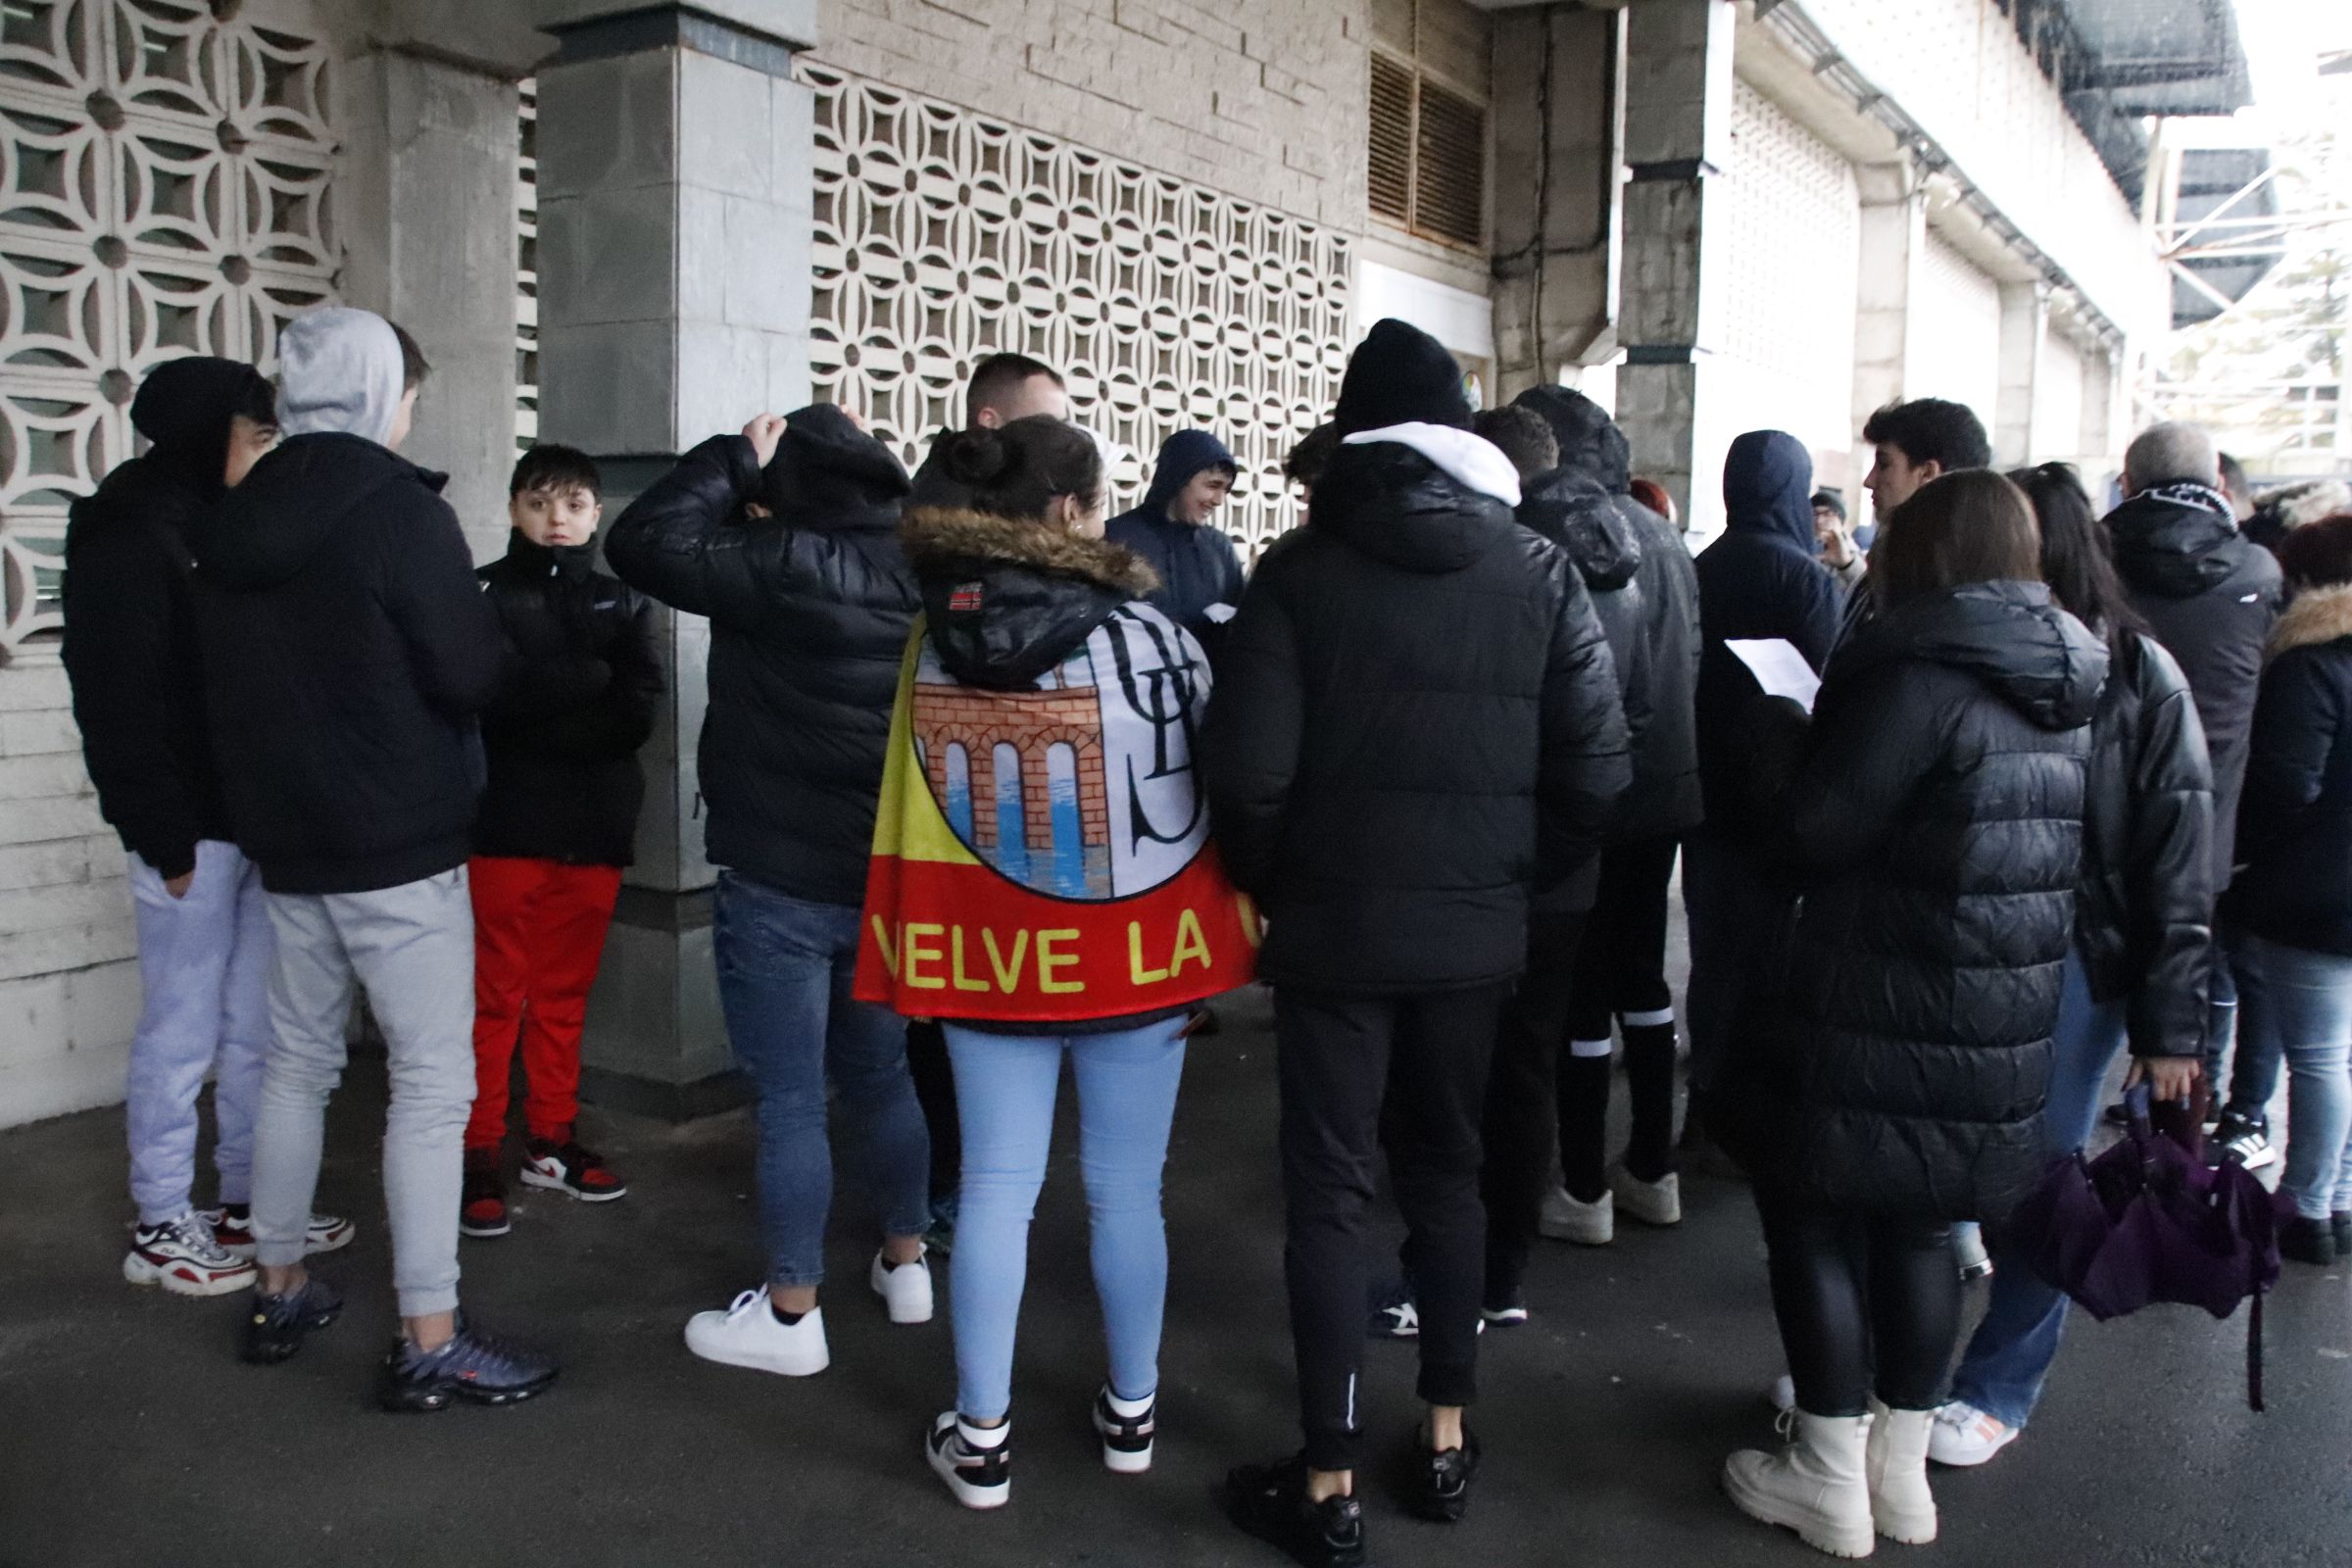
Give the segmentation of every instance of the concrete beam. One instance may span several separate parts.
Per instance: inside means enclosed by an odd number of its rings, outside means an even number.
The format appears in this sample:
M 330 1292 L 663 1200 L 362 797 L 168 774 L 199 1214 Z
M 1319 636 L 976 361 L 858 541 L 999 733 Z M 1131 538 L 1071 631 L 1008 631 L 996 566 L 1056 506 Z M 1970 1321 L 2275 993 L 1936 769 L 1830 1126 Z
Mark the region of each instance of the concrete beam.
M 2003 283 L 2000 288 L 2001 309 L 1998 394 L 1992 434 L 1995 466 L 2019 466 L 2035 460 L 2034 435 L 2040 364 L 2049 326 L 2050 289 L 2045 281 Z

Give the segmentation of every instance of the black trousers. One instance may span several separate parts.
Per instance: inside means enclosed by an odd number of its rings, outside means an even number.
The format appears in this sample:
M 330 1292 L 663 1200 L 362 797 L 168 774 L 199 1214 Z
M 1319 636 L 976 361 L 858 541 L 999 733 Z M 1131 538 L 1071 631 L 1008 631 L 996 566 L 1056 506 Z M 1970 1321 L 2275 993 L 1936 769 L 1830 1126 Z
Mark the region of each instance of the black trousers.
M 929 1195 L 934 1205 L 953 1200 L 959 1188 L 961 1163 L 960 1131 L 953 1071 L 942 1027 L 935 1021 L 916 1021 L 906 1026 L 907 1066 L 930 1135 Z
M 1672 835 L 1612 845 L 1600 856 L 1597 897 L 1577 956 L 1575 997 L 1569 1025 L 1576 1039 L 1607 1038 L 1613 1014 L 1638 1018 L 1672 1011 L 1673 998 L 1665 973 L 1669 891 L 1680 839 Z
M 1937 1406 L 1960 1331 L 1961 1292 L 1948 1225 L 1938 1221 L 1863 1214 L 1821 1207 L 1760 1186 L 1755 1195 L 1768 1248 L 1772 1297 L 1800 1410 L 1822 1416 L 1861 1416 L 1873 1392 L 1893 1410 L 1923 1410 Z
M 1500 1306 L 1516 1293 L 1524 1280 L 1551 1169 L 1558 1113 L 1558 1058 L 1570 1030 L 1577 954 L 1589 934 L 1585 914 L 1537 914 L 1530 918 L 1527 970 L 1502 1012 L 1497 1032 L 1483 1119 L 1484 1154 L 1480 1185 L 1487 1213 L 1484 1303 Z
M 1432 1404 L 1462 1405 L 1473 1400 L 1485 1227 L 1479 1190 L 1480 1123 L 1497 1020 L 1509 988 L 1500 987 L 1403 997 L 1336 997 L 1276 987 L 1281 1152 L 1287 1216 L 1285 1261 L 1307 1464 L 1321 1470 L 1353 1470 L 1361 1458 L 1361 1429 L 1355 1389 L 1364 1346 L 1367 1260 L 1363 1237 L 1384 1134 L 1395 1191 L 1409 1231 L 1403 1256 L 1421 1320 L 1419 1394 Z

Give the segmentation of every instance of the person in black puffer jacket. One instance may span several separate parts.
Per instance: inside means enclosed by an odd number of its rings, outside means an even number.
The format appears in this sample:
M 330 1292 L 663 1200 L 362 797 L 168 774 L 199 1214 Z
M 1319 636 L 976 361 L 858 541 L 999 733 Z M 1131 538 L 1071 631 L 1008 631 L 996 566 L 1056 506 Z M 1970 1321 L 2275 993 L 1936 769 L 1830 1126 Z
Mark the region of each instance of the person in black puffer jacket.
M 2215 890 L 2226 891 L 2232 870 L 2235 824 L 2264 646 L 2283 601 L 2278 561 L 2239 532 L 2232 505 L 2220 489 L 2219 456 L 2209 436 L 2194 426 L 2164 422 L 2139 434 L 2127 451 L 2123 483 L 2129 499 L 2105 518 L 2116 564 L 2133 608 L 2183 670 L 2196 704 L 2209 752 L 2214 782 L 2212 849 Z M 2268 1155 L 2263 1102 L 2251 1099 L 2252 1087 L 2275 1074 L 2276 1063 L 2240 1058 L 2250 1082 L 2247 1094 L 2232 1091 L 2215 1141 L 2260 1160 Z M 2205 1073 L 2219 1095 L 2222 1066 L 2234 1033 L 2234 988 L 2230 967 L 2217 945 L 2205 1051 Z
M 2352 1042 L 2352 513 L 2298 526 L 2282 543 L 2280 561 L 2294 595 L 2274 632 L 2261 683 L 2238 827 L 2244 862 L 2226 899 L 2241 1001 L 2244 1054 L 2284 1061 L 2291 1075 L 2285 1172 L 2278 1189 L 2296 1210 L 2279 1238 L 2283 1254 L 2322 1266 L 2352 1250 L 2352 1076 L 2346 1065 Z
M 125 849 L 144 995 L 124 1086 L 131 1181 L 139 1226 L 124 1270 L 175 1294 L 208 1295 L 251 1281 L 252 1265 L 226 1251 L 193 1205 L 200 1092 L 214 1075 L 220 1229 L 240 1241 L 249 1203 L 252 1139 L 267 1038 L 270 922 L 258 874 L 235 847 L 212 751 L 194 600 L 190 522 L 249 470 L 277 435 L 272 388 L 249 364 L 192 356 L 159 365 L 139 387 L 129 416 L 151 449 L 111 471 L 95 494 L 74 502 L 66 539 L 63 656 L 85 762 L 103 815 Z
M 1569 1049 L 1559 1067 L 1556 1106 L 1563 1188 L 1548 1199 L 1546 1233 L 1587 1244 L 1610 1241 L 1618 1204 L 1646 1224 L 1679 1223 L 1679 1181 L 1674 1168 L 1674 1091 L 1678 1046 L 1675 1006 L 1665 973 L 1669 892 L 1681 842 L 1703 821 L 1694 706 L 1702 647 L 1698 571 L 1678 529 L 1631 495 L 1627 437 L 1594 401 L 1569 388 L 1540 385 L 1514 401 L 1545 417 L 1559 445 L 1562 466 L 1600 485 L 1642 540 L 1639 587 L 1646 647 L 1648 722 L 1635 750 L 1635 777 L 1599 861 L 1597 891 L 1570 989 Z M 1631 1125 L 1623 1163 L 1612 1173 L 1605 1155 L 1613 1024 L 1623 1035 Z
M 1176 431 L 1160 447 L 1149 490 L 1139 506 L 1109 520 L 1104 537 L 1140 555 L 1155 571 L 1161 583 L 1150 601 L 1199 639 L 1217 636 L 1217 623 L 1208 612 L 1219 606 L 1230 615 L 1241 598 L 1246 576 L 1232 541 L 1213 521 L 1213 513 L 1226 502 L 1239 470 L 1232 452 L 1212 433 L 1199 428 Z
M 1875 1527 L 1903 1541 L 1932 1541 L 1937 1526 L 1926 1479 L 1927 1445 L 1958 1328 L 1960 1287 L 1947 1227 L 1954 1219 L 2000 1218 L 2042 1170 L 2041 1116 L 2082 864 L 2090 723 L 2108 668 L 2105 645 L 2056 604 L 2040 580 L 2037 536 L 2027 498 L 2000 476 L 1975 469 L 1933 480 L 1895 511 L 1872 557 L 1880 612 L 1838 653 L 1808 726 L 1786 700 L 1759 707 L 1748 732 L 1777 864 L 1801 890 L 1764 1020 L 1725 1064 L 1726 1092 L 1709 1102 L 1722 1137 L 1752 1176 L 1769 1250 L 1773 1299 L 1796 1393 L 1798 1443 L 1785 1455 L 1740 1452 L 1726 1464 L 1724 1487 L 1742 1509 L 1844 1556 L 1868 1552 Z
M 2082 868 L 2043 1119 L 2044 1145 L 2053 1157 L 2081 1150 L 2091 1133 L 2098 1097 L 2116 1055 L 2129 1045 L 2135 1060 L 2132 1077 L 2150 1076 L 2160 1100 L 2185 1098 L 2198 1071 L 2205 1030 L 2214 894 L 2210 861 L 2211 770 L 2192 698 L 2178 664 L 2142 628 L 2121 587 L 2086 492 L 2071 466 L 2051 464 L 2010 475 L 2032 502 L 2039 524 L 2042 572 L 2059 604 L 2107 640 L 2111 667 L 2091 727 Z M 1998 1255 L 1986 1311 L 1972 1337 L 1932 1440 L 1931 1456 L 1946 1464 L 1981 1464 L 2013 1439 L 2030 1418 L 2057 1350 L 2067 1298 L 2039 1278 L 2023 1256 Z
M 626 1195 L 619 1177 L 574 1135 L 582 1032 L 645 792 L 637 752 L 651 735 L 664 684 L 649 600 L 594 567 L 594 535 L 602 515 L 600 471 L 584 452 L 542 443 L 523 455 L 511 474 L 509 552 L 477 573 L 503 630 L 505 659 L 499 688 L 482 720 L 488 774 L 469 870 L 476 933 L 474 1036 L 478 1087 L 467 1130 L 462 1231 L 482 1238 L 511 1229 L 501 1167 L 513 1061 L 519 1043 L 526 1080 L 524 1183 L 600 1202 Z
M 817 405 L 705 441 L 626 509 L 606 539 L 606 558 L 622 580 L 674 609 L 710 617 L 710 701 L 699 749 L 709 858 L 721 868 L 713 896 L 713 949 L 730 1045 L 758 1097 L 760 1208 L 767 1254 L 764 1290 L 744 1293 L 733 1310 L 699 1312 L 686 1327 L 689 1348 L 706 1358 L 799 1376 L 821 1369 L 830 1357 L 816 1301 L 831 1197 L 827 1082 L 863 1139 L 868 1191 L 885 1243 L 873 1278 L 891 1283 L 894 1321 L 928 1321 L 931 1298 L 920 1238 L 929 1224 L 928 1135 L 906 1067 L 904 1022 L 886 1009 L 848 1000 L 899 664 L 920 596 L 896 535 L 908 478 L 895 455 L 835 406 Z
M 1258 967 L 1276 996 L 1291 1296 L 1306 1445 L 1302 1465 L 1247 1466 L 1230 1477 L 1235 1513 L 1256 1532 L 1298 1544 L 1362 1528 L 1343 1491 L 1362 1445 L 1354 1396 L 1366 1302 L 1362 1234 L 1386 1089 L 1396 1183 L 1411 1233 L 1422 1326 L 1420 1392 L 1433 1407 L 1416 1507 L 1458 1515 L 1473 1461 L 1459 1423 L 1474 1387 L 1485 1224 L 1478 1193 L 1479 1126 L 1500 1010 L 1525 960 L 1530 901 L 1592 856 L 1632 773 L 1614 665 L 1574 564 L 1512 517 L 1520 489 L 1507 459 L 1472 434 L 1459 367 L 1436 341 L 1399 321 L 1382 320 L 1350 359 L 1336 416 L 1346 440 L 1315 490 L 1314 520 L 1268 551 L 1245 594 L 1203 735 L 1214 834 L 1236 882 L 1258 901 L 1270 923 Z

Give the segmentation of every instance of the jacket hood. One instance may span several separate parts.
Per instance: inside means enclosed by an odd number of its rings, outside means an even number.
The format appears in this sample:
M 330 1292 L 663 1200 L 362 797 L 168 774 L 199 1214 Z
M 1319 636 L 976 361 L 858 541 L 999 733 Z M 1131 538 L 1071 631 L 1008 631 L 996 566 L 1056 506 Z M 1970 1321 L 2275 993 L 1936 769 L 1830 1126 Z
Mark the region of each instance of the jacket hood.
M 819 403 L 787 414 L 786 430 L 770 463 L 762 469 L 760 499 L 776 516 L 790 518 L 794 525 L 818 529 L 892 526 L 911 484 L 900 460 L 885 443 L 858 427 L 838 406 Z
M 289 439 L 261 461 L 243 483 L 228 493 L 220 505 L 200 514 L 191 525 L 191 544 L 201 574 L 224 587 L 242 592 L 273 586 L 298 574 L 354 509 L 378 490 L 403 480 L 420 483 L 438 493 L 447 476 L 424 470 L 371 440 L 355 435 L 319 433 Z
M 2230 501 L 2219 492 L 2199 483 L 2179 483 L 2152 488 L 2126 501 L 2107 516 L 2117 566 L 2129 585 L 2140 591 L 2174 599 L 2193 597 L 2226 581 L 2236 567 L 2235 554 L 2227 547 L 2240 535 Z
M 1817 552 L 1812 508 L 1812 467 L 1808 452 L 1794 436 L 1775 429 L 1745 432 L 1734 440 L 1725 460 L 1723 483 L 1727 532 L 1760 533 L 1784 540 L 1811 556 Z
M 1460 484 L 1515 508 L 1523 498 L 1517 469 L 1496 446 L 1472 432 L 1446 425 L 1419 422 L 1406 422 L 1343 436 L 1342 446 L 1356 446 L 1386 443 L 1400 445 L 1417 453 Z
M 1630 494 L 1630 446 L 1622 430 L 1595 401 L 1573 389 L 1552 384 L 1529 388 L 1512 401 L 1517 406 L 1531 409 L 1545 419 L 1558 443 L 1560 466 L 1584 473 L 1613 495 Z
M 1316 488 L 1313 528 L 1340 538 L 1363 554 L 1402 569 L 1434 575 L 1458 571 L 1479 559 L 1517 523 L 1510 506 L 1458 480 L 1414 449 L 1390 440 L 1363 444 L 1343 444 Z
M 390 323 L 372 313 L 347 307 L 320 307 L 292 318 L 279 336 L 279 423 L 285 436 L 326 432 L 349 433 L 382 445 L 389 439 L 405 393 L 402 351 Z
M 1233 454 L 1217 436 L 1201 428 L 1176 431 L 1160 448 L 1150 486 L 1139 509 L 1149 520 L 1169 521 L 1167 509 L 1188 484 L 1203 470 L 1221 466 L 1238 471 L 1239 466 Z
M 1516 514 L 1520 523 L 1564 549 L 1592 592 L 1618 591 L 1635 577 L 1642 560 L 1642 543 L 1633 524 L 1602 485 L 1584 472 L 1563 466 L 1529 480 Z
M 1147 596 L 1159 586 L 1157 576 L 1140 556 L 1120 546 L 1047 526 L 960 509 L 919 508 L 908 512 L 899 526 L 902 545 L 921 588 L 929 635 L 947 670 L 966 685 L 1003 690 L 1026 688 L 1064 660 L 1124 604 Z
M 2109 664 L 2108 647 L 2080 621 L 2056 606 L 2044 583 L 2003 580 L 1969 584 L 1886 609 L 1838 655 L 1838 667 L 1857 667 L 1903 659 L 1929 661 L 1973 676 L 2037 726 L 2056 732 L 2087 725 L 2095 713 Z
M 2291 529 L 2352 509 L 2352 486 L 2338 480 L 2320 479 L 2286 485 L 2265 497 L 2258 510 L 2274 518 L 2281 527 Z
M 520 529 L 511 529 L 507 553 L 499 564 L 517 575 L 536 577 L 558 577 L 569 580 L 584 579 L 593 569 L 597 549 L 593 543 L 576 546 L 545 546 L 532 541 Z
M 210 502 L 226 492 L 223 473 L 233 416 L 244 407 L 268 407 L 268 381 L 250 365 L 236 361 L 207 357 L 192 357 L 167 362 L 148 374 L 129 407 L 132 426 L 151 443 L 147 464 Z
M 2265 655 L 2273 659 L 2295 648 L 2319 645 L 2352 636 L 2352 584 L 2304 589 L 2296 593 L 2273 629 Z

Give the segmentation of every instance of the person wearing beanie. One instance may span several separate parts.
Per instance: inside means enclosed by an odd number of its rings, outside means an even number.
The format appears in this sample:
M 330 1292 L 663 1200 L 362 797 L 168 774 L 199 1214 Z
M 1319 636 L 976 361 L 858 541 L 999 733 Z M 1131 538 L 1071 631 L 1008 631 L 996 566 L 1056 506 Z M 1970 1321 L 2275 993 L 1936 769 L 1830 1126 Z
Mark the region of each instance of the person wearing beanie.
M 1161 584 L 1146 601 L 1199 638 L 1208 634 L 1220 607 L 1228 616 L 1241 598 L 1245 573 L 1231 539 L 1211 523 L 1214 514 L 1227 500 L 1239 471 L 1233 453 L 1210 431 L 1192 429 L 1175 432 L 1161 447 L 1149 490 L 1140 506 L 1109 520 L 1105 538 L 1140 555 L 1153 569 Z
M 508 553 L 476 573 L 502 624 L 504 662 L 497 693 L 482 718 L 488 776 L 468 868 L 476 930 L 474 1045 L 478 1085 L 466 1134 L 461 1230 L 468 1237 L 496 1237 L 512 1229 L 502 1174 L 512 1067 L 518 1046 L 526 1078 L 523 1184 L 589 1202 L 617 1200 L 628 1189 L 604 1160 L 576 1138 L 581 1042 L 589 994 L 598 972 L 646 789 L 637 754 L 652 732 L 664 684 L 650 600 L 594 567 L 594 537 L 602 514 L 601 476 L 594 461 L 578 449 L 545 442 L 524 453 L 511 473 Z
M 1841 492 L 1832 487 L 1814 491 L 1811 504 L 1819 559 L 1840 588 L 1849 594 L 1860 585 L 1867 570 L 1867 541 L 1850 522 Z
M 464 534 L 440 492 L 447 480 L 399 457 L 428 365 L 403 330 L 366 311 L 329 306 L 295 317 L 280 335 L 279 416 L 285 438 L 195 530 L 200 627 L 216 753 L 239 848 L 259 868 L 276 943 L 269 1046 L 256 1135 L 251 1219 L 261 1276 L 243 1352 L 254 1363 L 283 1362 L 341 1312 L 340 1293 L 302 1264 L 329 1098 L 341 1077 L 353 991 L 362 990 L 386 1041 L 392 1093 L 383 1141 L 383 1182 L 401 1331 L 378 1375 L 378 1400 L 390 1409 L 438 1409 L 459 1398 L 503 1404 L 540 1393 L 556 1375 L 553 1362 L 497 1338 L 458 1311 L 458 1228 L 463 1134 L 474 1092 L 472 1022 L 473 925 L 466 867 L 482 769 L 477 714 L 493 695 L 500 665 L 498 617 L 479 590 Z
M 793 1377 L 821 1372 L 831 1360 L 819 1299 L 835 1168 L 827 1122 L 833 1105 L 857 1137 L 864 1197 L 880 1243 L 865 1279 L 897 1324 L 929 1322 L 935 1300 L 922 1238 L 931 1223 L 929 1132 L 908 1069 L 906 1023 L 887 1008 L 851 1000 L 865 885 L 902 656 L 922 598 L 897 534 L 910 480 L 895 454 L 837 406 L 815 405 L 704 441 L 627 508 L 606 539 L 607 560 L 621 580 L 675 610 L 710 617 L 709 705 L 698 752 L 708 858 L 718 869 L 712 910 L 714 961 L 729 1046 L 753 1087 L 757 1133 L 757 1199 L 764 1254 L 761 1279 L 725 1308 L 697 1312 L 684 1327 L 687 1348 L 704 1359 Z
M 1421 1398 L 1407 1506 L 1427 1519 L 1462 1518 L 1480 1454 L 1463 1415 L 1473 1396 L 1485 1256 L 1479 1129 L 1498 1022 L 1526 957 L 1530 906 L 1592 858 L 1632 772 L 1615 668 L 1579 570 L 1559 548 L 1516 523 L 1521 484 L 1508 458 L 1475 433 L 1458 365 L 1438 342 L 1399 320 L 1381 320 L 1351 357 L 1335 416 L 1342 442 L 1314 490 L 1314 521 L 1270 548 L 1243 595 L 1203 731 L 1201 750 L 1214 837 L 1233 878 L 1269 920 L 1257 969 L 1274 987 L 1287 1233 L 1285 1257 L 1305 1447 L 1292 1458 L 1234 1469 L 1225 1497 L 1233 1522 L 1309 1565 L 1362 1562 L 1365 1527 L 1353 1482 L 1364 1451 L 1357 1374 L 1365 1339 L 1365 1223 L 1384 1114 L 1420 1316 Z
M 250 1287 L 255 1277 L 249 1209 L 253 1136 L 268 1027 L 267 992 L 272 943 L 260 879 L 233 842 L 228 807 L 217 779 L 196 628 L 190 524 L 249 471 L 278 437 L 273 389 L 251 365 L 190 356 L 151 371 L 131 403 L 130 418 L 150 450 L 112 470 L 96 493 L 74 504 L 66 541 L 64 663 L 98 807 L 126 851 L 144 997 L 124 1088 L 131 1186 L 139 1222 L 122 1268 L 127 1280 L 184 1296 L 213 1296 Z M 214 1075 L 219 1206 L 199 1211 L 192 1200 L 199 1132 L 197 1102 L 207 1076 Z M 348 1220 L 314 1217 L 317 1250 L 343 1247 L 355 1232 Z

